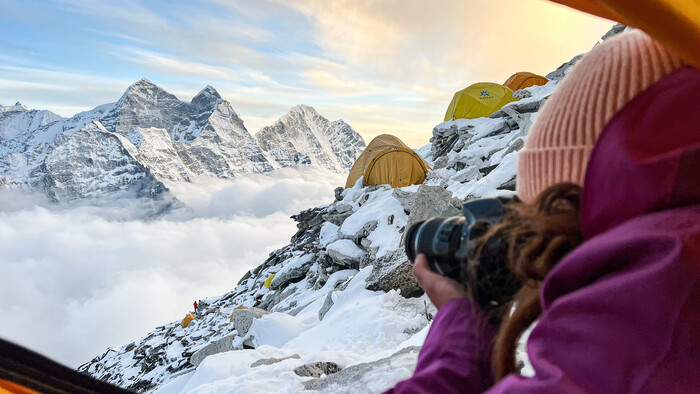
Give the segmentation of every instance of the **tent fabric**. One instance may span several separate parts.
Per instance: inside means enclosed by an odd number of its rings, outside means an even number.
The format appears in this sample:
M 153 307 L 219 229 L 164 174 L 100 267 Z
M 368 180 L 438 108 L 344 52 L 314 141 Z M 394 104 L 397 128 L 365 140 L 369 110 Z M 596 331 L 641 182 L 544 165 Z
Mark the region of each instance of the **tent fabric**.
M 195 315 L 191 314 L 189 314 L 182 320 L 181 325 L 181 327 L 184 328 L 188 327 L 189 324 L 196 318 Z
M 414 151 L 407 146 L 398 138 L 392 135 L 383 134 L 374 138 L 358 158 L 351 169 L 346 184 L 346 188 L 353 187 L 359 178 L 363 177 L 363 185 L 372 185 L 389 184 L 393 187 L 402 187 L 422 183 L 425 179 L 430 166 Z
M 268 276 L 264 282 L 264 286 L 268 288 L 269 288 L 271 283 L 275 276 L 275 274 L 272 274 Z
M 700 15 L 700 1 L 695 0 L 550 0 L 585 12 L 619 22 L 623 24 L 641 29 L 685 60 L 700 70 Z
M 537 85 L 543 85 L 550 81 L 545 77 L 529 72 L 517 72 L 507 79 L 503 85 L 509 88 L 514 91 Z
M 5 380 L 0 379 L 0 394 L 39 394 L 39 392 L 33 390 L 21 385 Z
M 59 393 L 83 394 L 92 393 L 103 393 L 107 394 L 130 393 L 134 392 L 99 380 L 58 363 L 44 356 L 0 338 L 0 393 Z
M 483 82 L 471 85 L 468 87 L 455 93 L 453 98 L 447 110 L 444 120 L 446 121 L 463 118 L 471 119 L 489 116 L 494 112 L 510 102 L 517 101 L 512 95 L 512 90 L 505 86 L 494 83 Z

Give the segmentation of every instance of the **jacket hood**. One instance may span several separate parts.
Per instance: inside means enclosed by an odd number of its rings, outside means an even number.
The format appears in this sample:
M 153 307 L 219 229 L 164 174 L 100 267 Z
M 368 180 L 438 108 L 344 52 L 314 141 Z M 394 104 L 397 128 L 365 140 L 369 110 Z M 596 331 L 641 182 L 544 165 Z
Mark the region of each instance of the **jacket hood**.
M 700 204 L 700 72 L 691 66 L 687 66 L 666 76 L 633 99 L 614 116 L 602 132 L 592 153 L 586 172 L 583 189 L 581 213 L 581 224 L 584 238 L 588 239 L 614 227 L 634 217 L 662 210 Z

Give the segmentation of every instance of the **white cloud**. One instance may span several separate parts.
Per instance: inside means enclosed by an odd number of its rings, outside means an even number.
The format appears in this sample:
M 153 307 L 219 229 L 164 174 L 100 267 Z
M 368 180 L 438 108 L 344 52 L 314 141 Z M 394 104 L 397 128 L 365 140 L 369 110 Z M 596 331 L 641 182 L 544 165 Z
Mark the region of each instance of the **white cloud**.
M 334 187 L 344 182 L 344 175 L 320 171 L 286 169 L 269 176 L 263 175 L 241 177 L 235 181 L 207 180 L 174 188 L 177 195 L 188 204 L 189 210 L 177 212 L 166 218 L 145 221 L 132 219 L 133 213 L 142 209 L 138 202 L 103 202 L 97 206 L 82 204 L 51 206 L 37 199 L 8 206 L 7 201 L 18 201 L 17 192 L 0 191 L 0 278 L 4 279 L 0 291 L 0 319 L 3 323 L 0 335 L 74 367 L 103 352 L 109 346 L 123 345 L 144 335 L 159 325 L 180 319 L 189 311 L 194 300 L 222 294 L 233 289 L 242 275 L 264 261 L 271 251 L 288 243 L 297 228 L 289 216 L 309 207 L 332 202 Z

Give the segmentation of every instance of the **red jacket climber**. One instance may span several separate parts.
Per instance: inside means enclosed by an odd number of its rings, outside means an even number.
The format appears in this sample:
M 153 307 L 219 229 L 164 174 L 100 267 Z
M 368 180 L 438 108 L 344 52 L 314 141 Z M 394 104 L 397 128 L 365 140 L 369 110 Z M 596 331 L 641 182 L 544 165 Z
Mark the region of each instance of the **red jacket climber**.
M 195 314 L 197 312 L 197 308 L 198 306 L 197 301 L 194 301 L 193 306 L 194 306 L 194 310 Z

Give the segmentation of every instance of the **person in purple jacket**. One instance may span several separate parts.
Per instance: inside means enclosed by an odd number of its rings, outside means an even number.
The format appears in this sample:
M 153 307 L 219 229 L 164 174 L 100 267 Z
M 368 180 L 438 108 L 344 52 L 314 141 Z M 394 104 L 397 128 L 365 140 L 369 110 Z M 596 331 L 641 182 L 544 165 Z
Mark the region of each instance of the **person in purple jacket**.
M 499 327 L 495 327 L 460 283 L 430 271 L 424 255 L 416 257 L 413 274 L 439 309 L 419 356 L 414 375 L 388 391 L 398 393 L 504 392 L 521 393 L 659 393 L 700 392 L 700 73 L 639 30 L 631 30 L 604 42 L 585 55 L 566 77 L 542 109 L 532 127 L 518 162 L 518 197 L 524 202 L 514 204 L 515 215 L 505 218 L 500 230 L 510 232 L 509 266 L 523 284 Z M 514 360 L 515 343 L 526 328 L 538 320 L 527 341 L 527 353 L 535 375 L 530 377 L 519 375 Z

